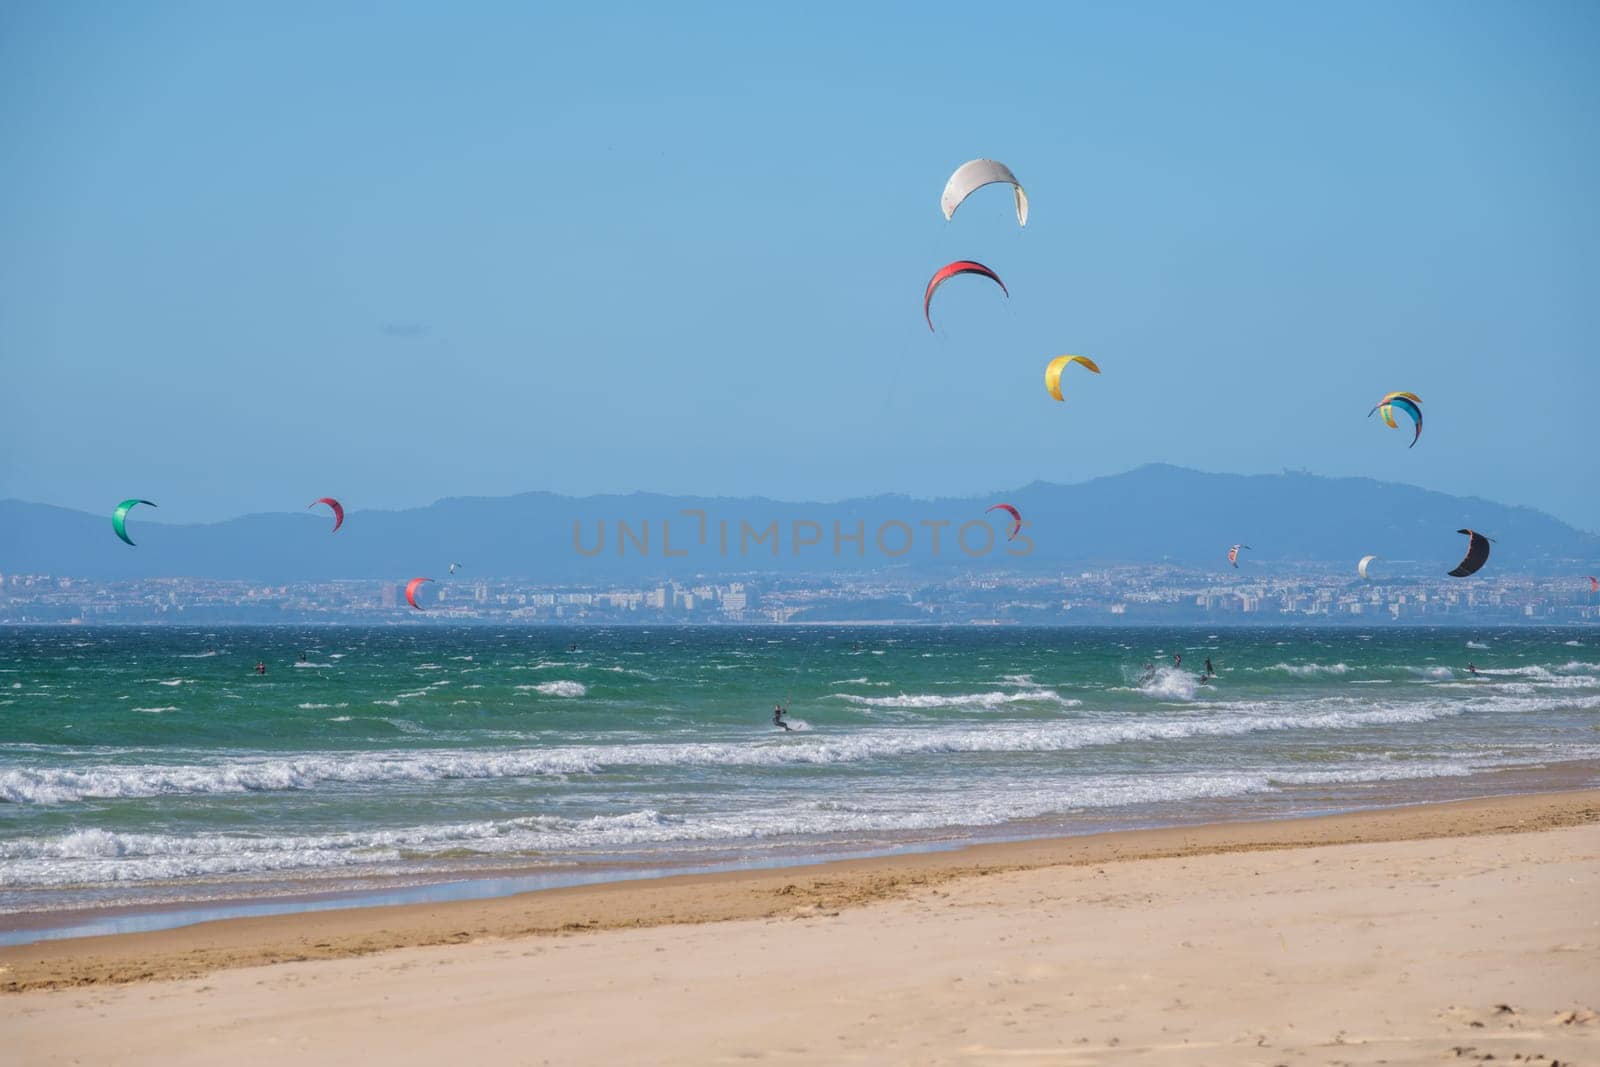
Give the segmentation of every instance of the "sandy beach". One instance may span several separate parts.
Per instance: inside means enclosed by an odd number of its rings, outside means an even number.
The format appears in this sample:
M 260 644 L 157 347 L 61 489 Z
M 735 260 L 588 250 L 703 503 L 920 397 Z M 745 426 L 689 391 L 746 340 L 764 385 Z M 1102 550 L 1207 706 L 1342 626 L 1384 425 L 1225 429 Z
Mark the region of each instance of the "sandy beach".
M 221 922 L 144 934 L 51 942 L 0 950 L 1 1012 L 9 1050 L 24 1063 L 239 1063 L 469 1060 L 479 1062 L 839 1062 L 1432 1063 L 1447 1059 L 1545 1064 L 1597 1062 L 1600 1043 L 1600 792 L 1586 791 L 1441 804 L 1292 821 L 1128 832 L 755 872 L 588 887 L 445 905 L 359 909 Z

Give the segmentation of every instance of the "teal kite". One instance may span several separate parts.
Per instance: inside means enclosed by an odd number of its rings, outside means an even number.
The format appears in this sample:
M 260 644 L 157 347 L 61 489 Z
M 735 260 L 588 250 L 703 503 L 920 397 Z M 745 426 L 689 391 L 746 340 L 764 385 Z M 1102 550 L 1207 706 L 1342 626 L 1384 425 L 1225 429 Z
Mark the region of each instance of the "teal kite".
M 158 507 L 152 502 L 140 499 L 135 498 L 124 501 L 115 508 L 112 518 L 112 525 L 117 537 L 132 547 L 134 543 L 126 532 L 125 524 L 127 515 L 132 508 L 141 504 L 153 507 Z

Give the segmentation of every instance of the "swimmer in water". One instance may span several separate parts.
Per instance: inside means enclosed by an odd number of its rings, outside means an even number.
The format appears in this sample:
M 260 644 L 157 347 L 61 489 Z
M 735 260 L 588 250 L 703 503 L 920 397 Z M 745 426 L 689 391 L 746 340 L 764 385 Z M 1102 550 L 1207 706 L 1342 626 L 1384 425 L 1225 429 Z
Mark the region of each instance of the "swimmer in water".
M 264 661 L 258 661 L 254 672 L 258 675 L 265 675 L 267 671 Z
M 1182 658 L 1182 654 L 1174 654 L 1174 668 L 1181 668 Z

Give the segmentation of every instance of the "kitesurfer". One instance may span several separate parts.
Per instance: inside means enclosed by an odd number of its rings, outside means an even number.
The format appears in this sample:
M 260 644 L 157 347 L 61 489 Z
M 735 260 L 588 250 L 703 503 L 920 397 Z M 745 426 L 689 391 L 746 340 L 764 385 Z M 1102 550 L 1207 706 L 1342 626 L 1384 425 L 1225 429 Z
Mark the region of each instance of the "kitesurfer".
M 1467 669 L 1470 675 L 1477 676 L 1479 672 L 1475 665 L 1475 664 L 1469 662 Z
M 775 704 L 773 715 L 773 724 L 787 731 L 792 731 L 792 728 L 784 720 L 787 711 L 779 704 Z
M 1147 683 L 1153 679 L 1156 673 L 1156 670 L 1153 663 L 1148 662 L 1144 665 L 1143 674 L 1140 680 L 1142 685 Z
M 1204 672 L 1206 677 L 1215 677 L 1216 673 L 1214 670 L 1211 659 L 1207 658 L 1205 661 L 1205 670 Z
M 267 671 L 264 661 L 258 661 L 254 672 L 258 675 L 265 675 Z
M 308 662 L 308 656 L 306 652 L 300 651 L 298 658 L 299 662 L 304 663 Z
M 1182 658 L 1182 654 L 1174 654 L 1174 668 L 1181 668 Z

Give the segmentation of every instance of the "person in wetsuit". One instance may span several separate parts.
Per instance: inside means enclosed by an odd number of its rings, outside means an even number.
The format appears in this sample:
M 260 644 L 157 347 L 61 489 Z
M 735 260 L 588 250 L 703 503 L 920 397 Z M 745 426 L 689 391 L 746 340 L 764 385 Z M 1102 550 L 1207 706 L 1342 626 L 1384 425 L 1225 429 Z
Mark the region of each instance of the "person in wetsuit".
M 1211 659 L 1207 658 L 1205 661 L 1205 666 L 1204 670 L 1205 676 L 1212 677 L 1216 676 Z
M 792 731 L 792 728 L 784 720 L 787 711 L 780 705 L 775 705 L 773 713 L 773 724 L 787 731 Z

